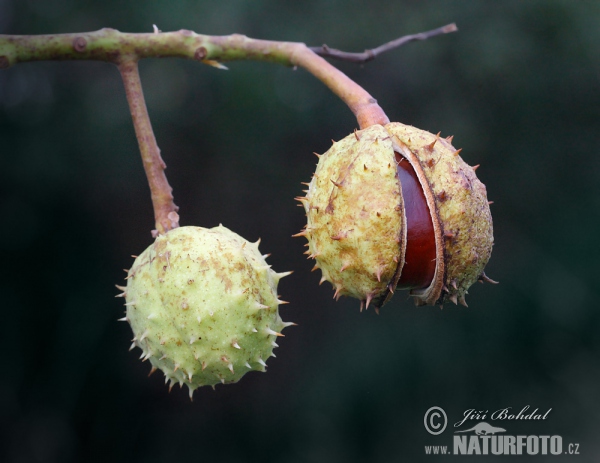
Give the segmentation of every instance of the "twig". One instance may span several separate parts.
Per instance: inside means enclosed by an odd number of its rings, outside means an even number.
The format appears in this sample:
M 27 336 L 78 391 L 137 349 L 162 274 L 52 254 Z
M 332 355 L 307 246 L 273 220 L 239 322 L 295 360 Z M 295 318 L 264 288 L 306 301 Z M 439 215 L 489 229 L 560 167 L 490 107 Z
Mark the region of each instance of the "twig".
M 396 48 L 413 41 L 419 41 L 428 39 L 432 37 L 457 31 L 457 25 L 453 23 L 442 27 L 421 33 L 403 36 L 373 49 L 368 49 L 361 53 L 352 53 L 330 48 L 325 44 L 320 47 L 310 47 L 310 50 L 321 56 L 346 61 L 358 63 L 362 63 L 373 60 L 377 56 L 383 53 Z
M 122 59 L 118 67 L 121 74 L 136 134 L 144 167 L 150 188 L 155 218 L 156 230 L 152 235 L 162 234 L 179 226 L 179 217 L 177 213 L 178 208 L 173 201 L 172 189 L 169 184 L 164 172 L 166 165 L 162 159 L 157 145 L 144 99 L 139 73 L 137 58 Z

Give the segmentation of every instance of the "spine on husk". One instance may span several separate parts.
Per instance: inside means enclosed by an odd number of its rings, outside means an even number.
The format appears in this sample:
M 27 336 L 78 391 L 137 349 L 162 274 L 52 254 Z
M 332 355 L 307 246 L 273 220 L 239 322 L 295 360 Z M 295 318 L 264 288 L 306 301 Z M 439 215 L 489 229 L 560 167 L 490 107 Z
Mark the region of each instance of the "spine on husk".
M 490 257 L 493 243 L 492 222 L 485 186 L 477 179 L 474 169 L 465 163 L 451 143 L 451 138 L 446 139 L 422 130 L 398 123 L 375 125 L 356 132 L 337 142 L 321 156 L 305 197 L 299 198 L 306 210 L 307 226 L 299 235 L 308 238 L 308 256 L 317 260 L 314 269 L 321 269 L 324 281 L 329 280 L 335 288 L 335 296 L 348 295 L 360 299 L 367 308 L 371 302 L 379 309 L 391 296 L 408 268 L 405 258 L 412 243 L 410 208 L 417 207 L 400 179 L 398 159 L 408 161 L 422 189 L 431 222 L 431 244 L 436 265 L 427 280 L 408 288 L 417 305 L 442 304 L 447 301 L 466 303 L 465 296 L 469 287 L 479 279 L 486 279 L 484 268 Z M 415 268 L 414 259 L 425 258 L 425 254 L 413 249 L 410 265 Z

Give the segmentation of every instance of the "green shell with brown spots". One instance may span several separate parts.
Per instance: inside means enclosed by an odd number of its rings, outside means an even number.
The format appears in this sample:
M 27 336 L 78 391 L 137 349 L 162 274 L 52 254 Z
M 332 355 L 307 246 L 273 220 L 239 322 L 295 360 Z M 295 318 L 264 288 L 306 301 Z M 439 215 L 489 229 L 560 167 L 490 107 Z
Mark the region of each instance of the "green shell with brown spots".
M 401 242 L 405 228 L 402 199 L 391 138 L 382 126 L 376 125 L 350 135 L 335 143 L 320 159 L 306 195 L 302 200 L 307 214 L 307 227 L 303 234 L 307 237 L 310 257 L 314 257 L 325 279 L 331 282 L 336 291 L 336 296 L 349 295 L 368 303 L 387 294 L 389 284 L 394 280 L 399 261 L 403 259 Z
M 399 123 L 390 123 L 384 126 L 374 125 L 354 133 L 337 142 L 321 156 L 305 197 L 299 198 L 307 214 L 307 227 L 298 235 L 308 238 L 308 255 L 316 260 L 315 269 L 322 269 L 322 281 L 330 281 L 335 290 L 335 297 L 349 295 L 369 304 L 372 299 L 379 307 L 390 297 L 401 274 L 405 256 L 407 227 L 401 186 L 397 174 L 395 151 L 406 158 L 414 168 L 424 192 L 433 222 L 436 250 L 436 270 L 433 280 L 427 288 L 410 291 L 417 305 L 442 304 L 447 301 L 466 303 L 465 296 L 469 287 L 479 279 L 487 279 L 483 271 L 490 257 L 493 244 L 493 226 L 485 186 L 478 179 L 473 168 L 464 162 L 449 140 L 419 129 Z
M 252 243 L 222 226 L 210 229 L 192 226 L 177 228 L 159 236 L 135 261 L 128 273 L 126 292 L 127 317 L 134 334 L 132 348 L 136 346 L 142 348 L 142 357 L 164 372 L 166 381 L 188 385 L 191 394 L 198 386 L 237 382 L 246 372 L 254 370 L 264 371 L 266 360 L 271 357 L 276 338 L 287 324 L 281 321 L 278 311 L 277 283 L 284 274 L 277 274 L 272 270 L 258 250 L 258 243 Z

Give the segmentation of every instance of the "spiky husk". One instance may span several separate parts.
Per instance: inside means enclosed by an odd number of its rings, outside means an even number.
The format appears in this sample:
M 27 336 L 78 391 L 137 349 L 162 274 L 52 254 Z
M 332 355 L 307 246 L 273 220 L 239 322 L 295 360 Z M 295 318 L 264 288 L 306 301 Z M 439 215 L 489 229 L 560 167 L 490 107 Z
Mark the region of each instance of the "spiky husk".
M 350 135 L 336 143 L 322 156 L 303 202 L 308 219 L 305 233 L 309 241 L 309 255 L 314 257 L 326 280 L 330 281 L 336 290 L 336 296 L 350 295 L 368 303 L 372 300 L 379 301 L 389 293 L 388 285 L 395 285 L 397 265 L 404 257 L 402 245 L 405 229 L 402 199 L 391 138 L 382 126 L 377 125 Z
M 492 221 L 485 187 L 477 178 L 473 168 L 465 163 L 450 142 L 428 132 L 398 123 L 391 123 L 384 126 L 374 125 L 350 135 L 335 144 L 321 157 L 305 198 L 298 198 L 304 205 L 307 216 L 307 228 L 299 234 L 308 237 L 309 257 L 314 257 L 323 273 L 323 279 L 332 282 L 336 296 L 347 295 L 381 306 L 389 297 L 401 275 L 406 247 L 406 222 L 401 186 L 398 179 L 394 151 L 410 162 L 423 189 L 433 223 L 436 251 L 436 271 L 428 288 L 410 290 L 417 305 L 442 304 L 447 301 L 466 303 L 465 296 L 468 288 L 484 274 L 483 270 L 490 257 L 493 244 Z
M 258 243 L 251 243 L 223 226 L 210 229 L 189 226 L 178 228 L 158 237 L 135 261 L 128 273 L 126 292 L 127 310 L 126 315 L 134 334 L 133 346 L 142 348 L 142 358 L 150 360 L 153 367 L 163 371 L 167 381 L 187 385 L 191 394 L 198 386 L 237 382 L 247 372 L 252 370 L 265 371 L 265 360 L 271 356 L 276 337 L 287 324 L 281 321 L 278 311 L 277 283 L 284 274 L 278 274 L 271 270 L 258 250 Z
M 433 200 L 430 209 L 435 209 L 433 216 L 434 222 L 438 221 L 438 228 L 443 246 L 444 270 L 436 285 L 428 291 L 411 291 L 419 305 L 442 303 L 446 301 L 460 301 L 465 305 L 465 295 L 468 289 L 482 275 L 491 255 L 493 244 L 493 226 L 485 185 L 479 181 L 473 168 L 463 161 L 458 150 L 453 147 L 450 141 L 428 132 L 414 127 L 395 122 L 384 126 L 403 149 L 402 154 L 409 158 L 411 152 L 419 163 L 411 162 L 416 171 L 426 178 Z

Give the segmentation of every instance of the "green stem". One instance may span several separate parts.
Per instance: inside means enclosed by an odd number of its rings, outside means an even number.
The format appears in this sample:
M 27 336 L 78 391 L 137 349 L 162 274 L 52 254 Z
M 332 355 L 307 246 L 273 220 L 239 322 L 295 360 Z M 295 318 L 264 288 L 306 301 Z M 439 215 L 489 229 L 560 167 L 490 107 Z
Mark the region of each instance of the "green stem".
M 146 175 L 149 183 L 154 211 L 156 228 L 157 233 L 163 234 L 170 230 L 179 226 L 179 217 L 177 213 L 178 208 L 173 201 L 172 189 L 169 184 L 164 172 L 166 165 L 162 159 L 153 131 L 145 102 L 138 69 L 138 63 L 136 59 L 122 59 L 118 67 L 121 74 L 135 130 Z

